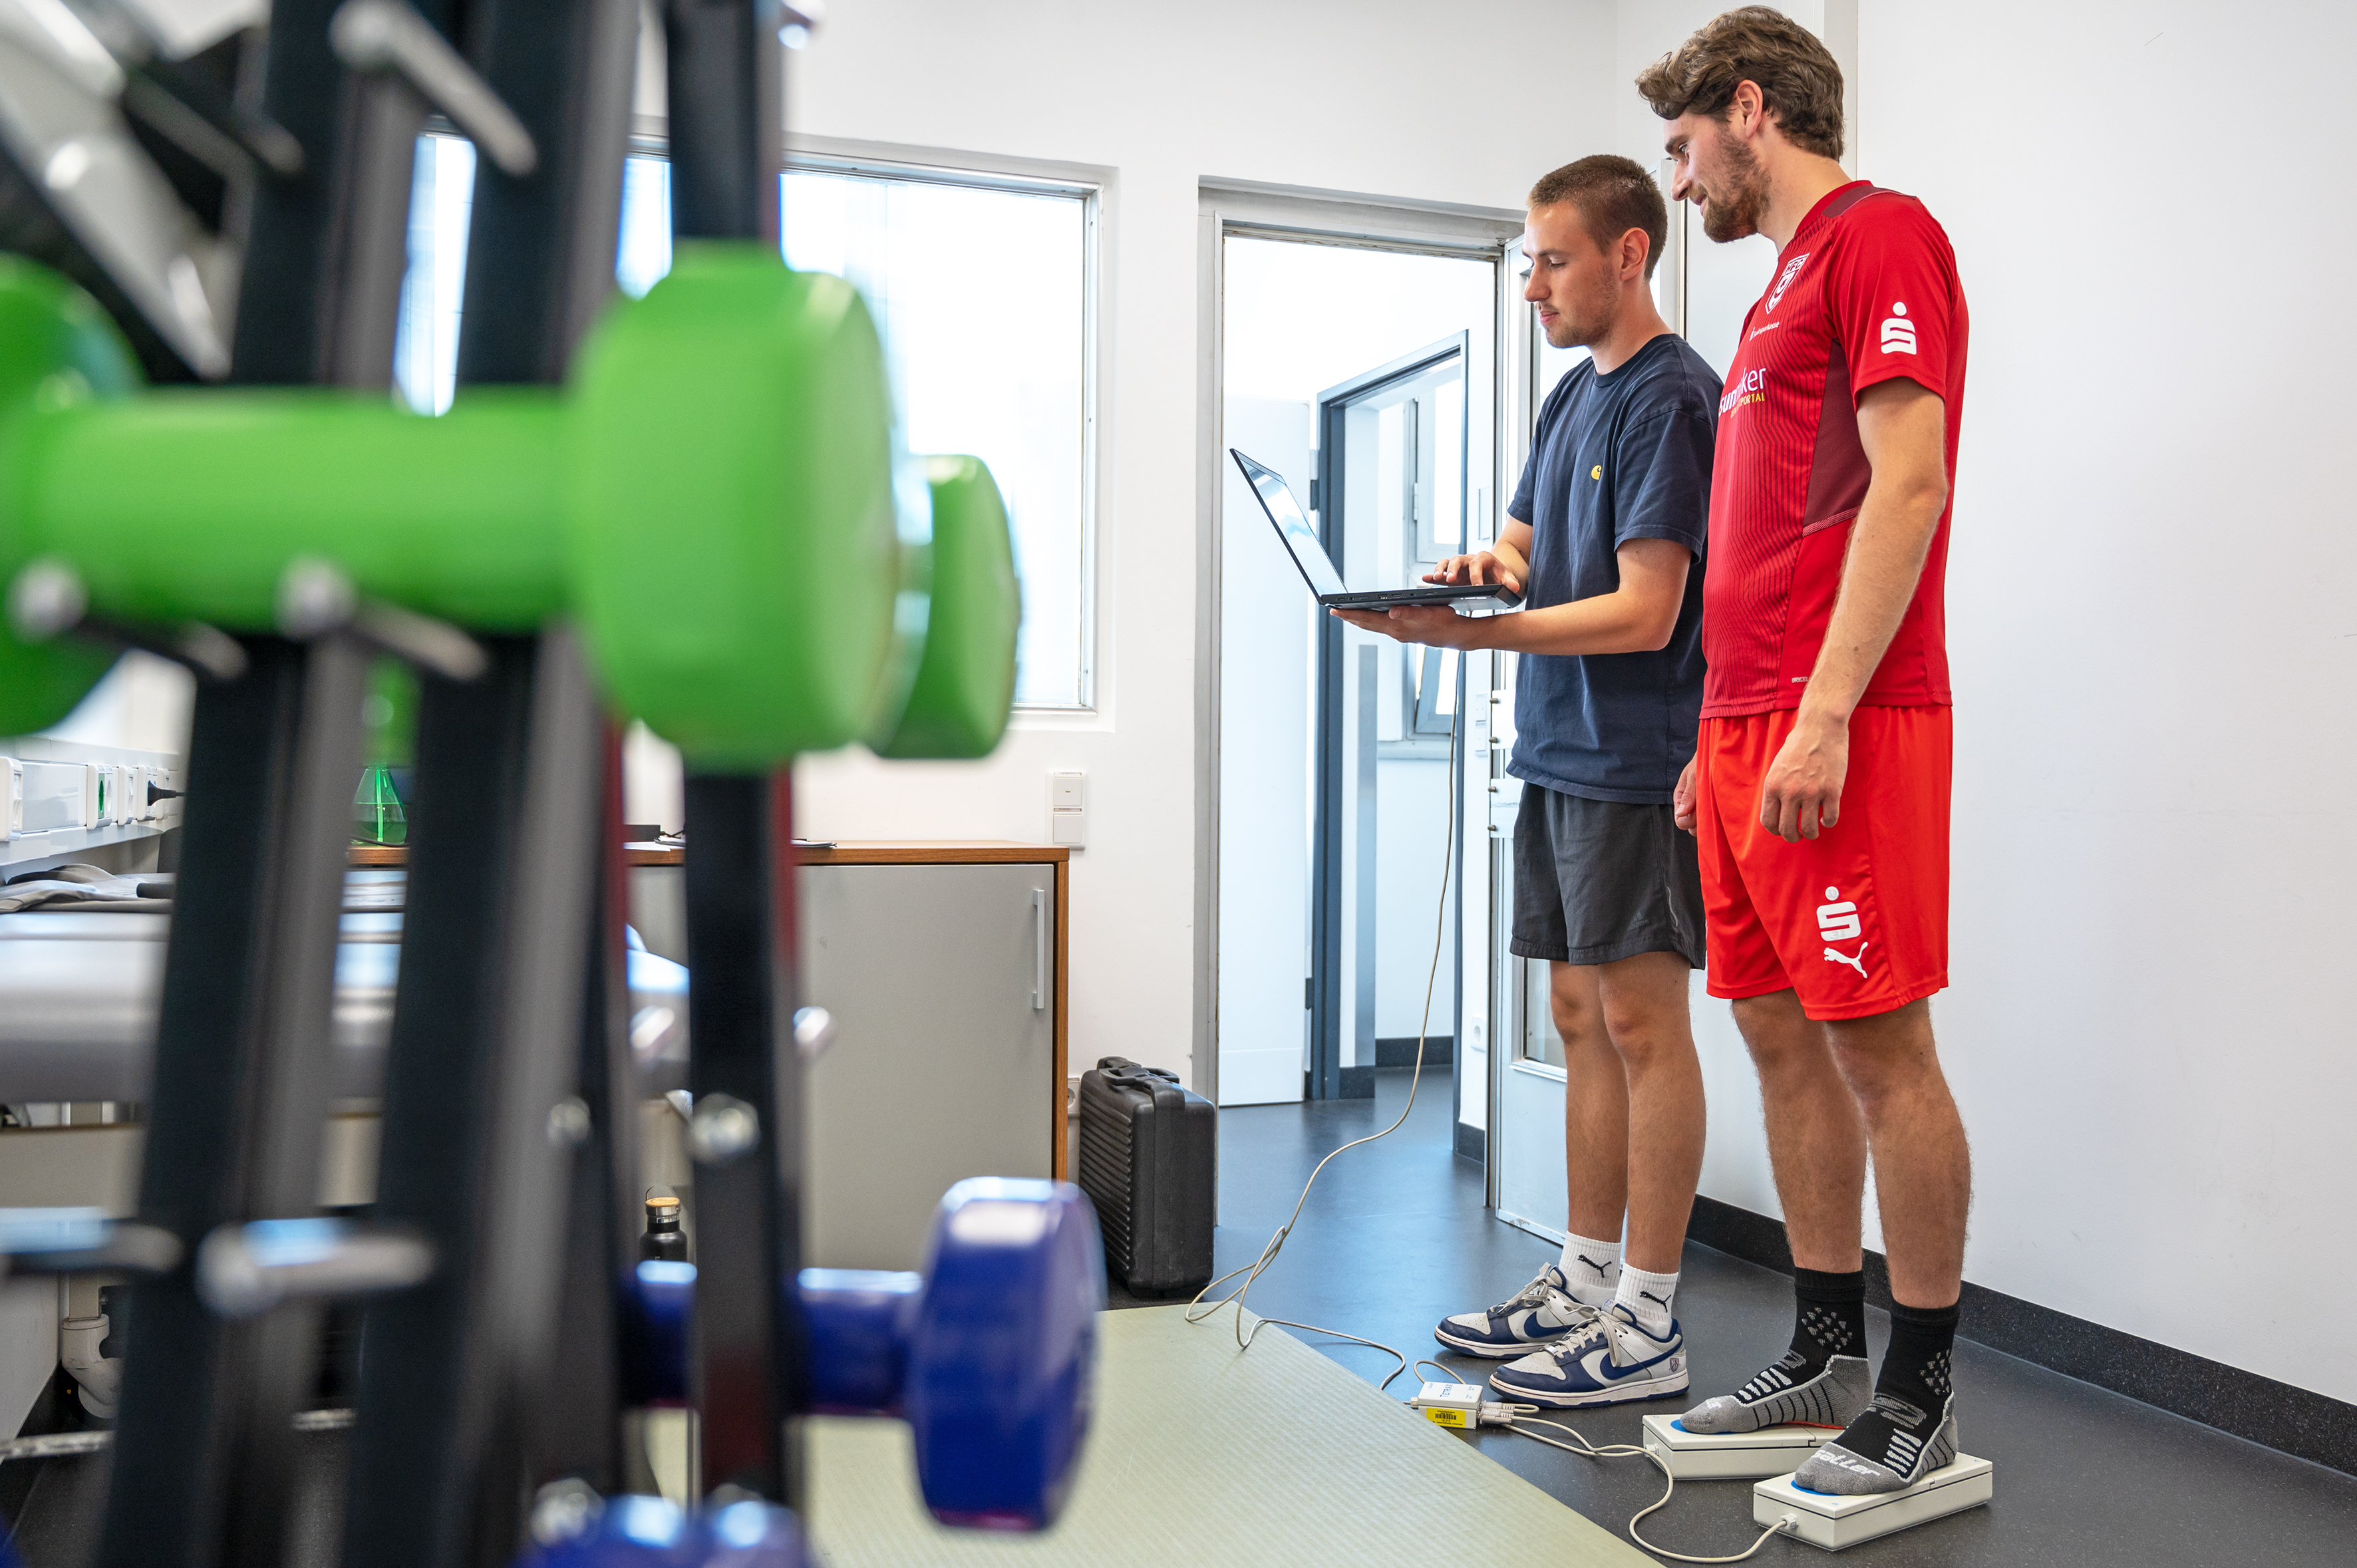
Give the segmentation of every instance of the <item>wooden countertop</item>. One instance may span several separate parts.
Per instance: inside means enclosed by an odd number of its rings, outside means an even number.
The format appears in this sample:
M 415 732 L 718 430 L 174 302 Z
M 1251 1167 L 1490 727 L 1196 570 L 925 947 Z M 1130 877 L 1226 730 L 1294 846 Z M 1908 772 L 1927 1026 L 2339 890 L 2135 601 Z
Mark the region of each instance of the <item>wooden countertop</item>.
M 994 840 L 883 840 L 876 841 L 840 841 L 828 847 L 797 845 L 799 864 L 809 865 L 843 865 L 1069 864 L 1070 846 Z M 631 866 L 683 865 L 683 849 L 669 845 L 627 844 L 624 848 L 626 864 Z M 353 845 L 348 854 L 350 865 L 385 867 L 406 865 L 406 846 Z

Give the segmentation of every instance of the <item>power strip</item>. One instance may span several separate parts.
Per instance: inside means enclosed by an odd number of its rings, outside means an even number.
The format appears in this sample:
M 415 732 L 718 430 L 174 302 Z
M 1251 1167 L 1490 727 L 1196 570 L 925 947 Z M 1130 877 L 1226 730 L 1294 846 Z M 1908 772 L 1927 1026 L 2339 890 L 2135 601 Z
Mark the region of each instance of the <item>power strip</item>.
M 1792 1485 L 1790 1475 L 1759 1482 L 1753 1488 L 1755 1522 L 1765 1528 L 1781 1523 L 1783 1532 L 1833 1552 L 1987 1503 L 1993 1498 L 1993 1464 L 1986 1459 L 1961 1454 L 1954 1460 L 1902 1491 L 1858 1496 L 1835 1496 L 1804 1490 Z
M 1741 1434 L 1698 1434 L 1686 1431 L 1676 1417 L 1656 1414 L 1643 1417 L 1643 1447 L 1657 1458 L 1667 1474 L 1678 1480 L 1752 1478 L 1790 1476 L 1814 1449 L 1838 1434 L 1833 1429 L 1799 1425 L 1778 1425 Z

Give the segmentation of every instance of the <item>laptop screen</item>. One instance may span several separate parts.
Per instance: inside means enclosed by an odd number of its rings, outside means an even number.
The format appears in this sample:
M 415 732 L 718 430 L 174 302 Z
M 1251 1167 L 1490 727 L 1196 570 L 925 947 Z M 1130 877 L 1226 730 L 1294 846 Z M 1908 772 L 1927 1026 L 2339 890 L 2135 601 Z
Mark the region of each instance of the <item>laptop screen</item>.
M 1324 550 L 1313 525 L 1302 511 L 1281 475 L 1232 447 L 1230 452 L 1254 491 L 1285 545 L 1316 595 L 1323 596 L 1346 594 L 1347 587 Z

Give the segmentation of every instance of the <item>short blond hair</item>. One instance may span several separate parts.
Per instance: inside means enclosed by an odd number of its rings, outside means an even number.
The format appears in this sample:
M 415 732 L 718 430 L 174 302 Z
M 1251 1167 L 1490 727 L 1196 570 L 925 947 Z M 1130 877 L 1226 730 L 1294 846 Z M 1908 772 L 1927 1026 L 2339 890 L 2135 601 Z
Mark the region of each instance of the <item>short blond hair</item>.
M 1594 155 L 1556 168 L 1542 177 L 1531 190 L 1527 203 L 1534 208 L 1569 202 L 1578 209 L 1584 224 L 1600 249 L 1609 250 L 1630 229 L 1642 230 L 1649 242 L 1644 274 L 1650 278 L 1664 244 L 1667 228 L 1666 204 L 1655 180 L 1643 167 L 1629 158 L 1613 155 Z

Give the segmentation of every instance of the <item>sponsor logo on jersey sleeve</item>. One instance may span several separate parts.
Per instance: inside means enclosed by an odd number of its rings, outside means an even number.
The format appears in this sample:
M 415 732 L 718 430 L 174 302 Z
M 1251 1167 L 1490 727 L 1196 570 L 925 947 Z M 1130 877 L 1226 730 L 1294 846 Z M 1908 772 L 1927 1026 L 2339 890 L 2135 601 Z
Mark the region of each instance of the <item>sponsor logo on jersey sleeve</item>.
M 1880 323 L 1879 338 L 1881 350 L 1886 353 L 1916 354 L 1918 350 L 1915 323 L 1907 318 L 1907 306 L 1904 302 L 1897 302 L 1891 306 L 1892 314 Z

